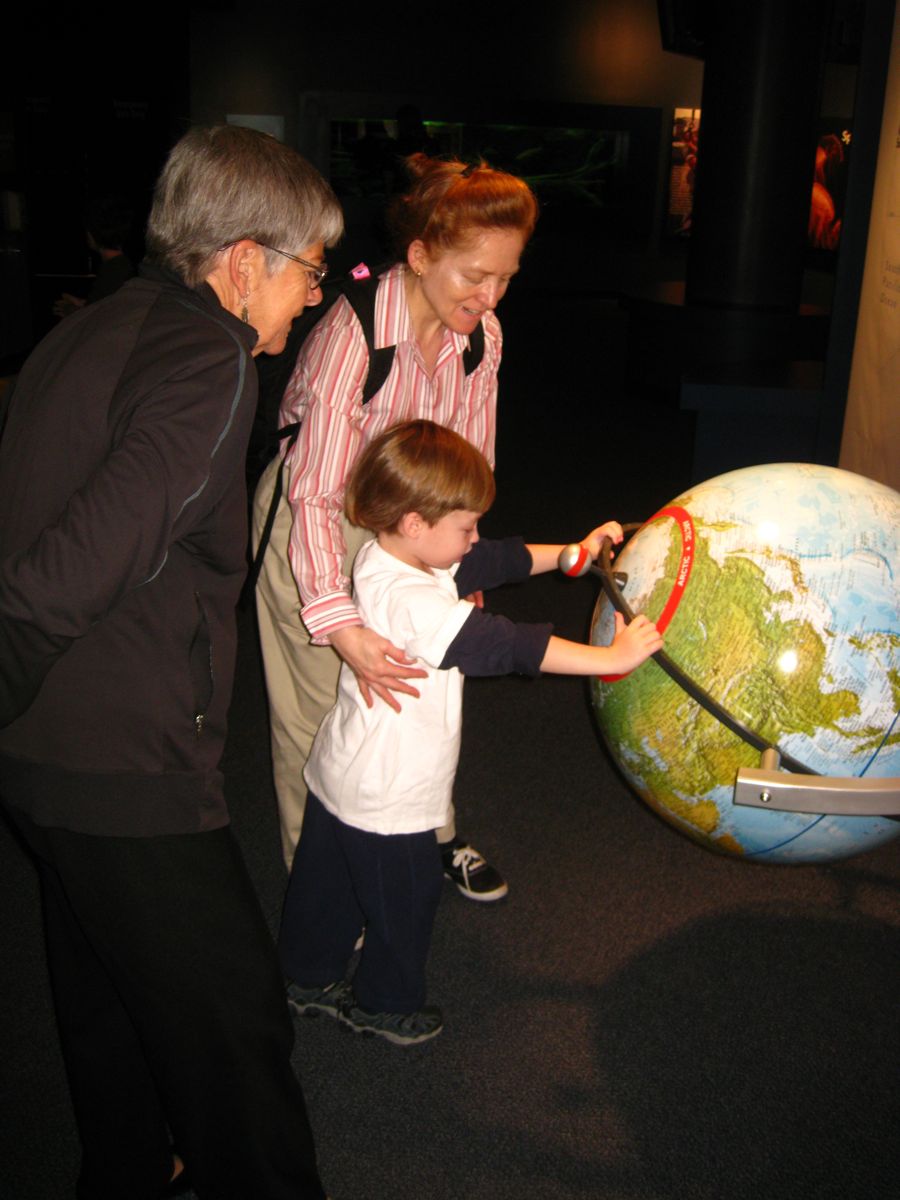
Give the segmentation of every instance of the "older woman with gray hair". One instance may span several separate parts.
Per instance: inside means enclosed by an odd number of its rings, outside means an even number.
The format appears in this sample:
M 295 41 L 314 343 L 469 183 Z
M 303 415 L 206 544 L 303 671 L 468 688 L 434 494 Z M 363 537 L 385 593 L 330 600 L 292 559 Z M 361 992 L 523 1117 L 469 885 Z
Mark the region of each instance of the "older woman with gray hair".
M 191 130 L 174 148 L 158 182 L 148 228 L 149 265 L 114 296 L 71 317 L 38 346 L 20 374 L 0 452 L 0 798 L 38 866 L 44 906 L 48 957 L 62 1046 L 83 1153 L 78 1200 L 150 1199 L 191 1185 L 200 1197 L 269 1200 L 323 1197 L 302 1093 L 289 1064 L 293 1036 L 275 951 L 228 822 L 220 770 L 235 651 L 234 604 L 243 580 L 246 514 L 243 463 L 257 396 L 252 355 L 280 352 L 293 318 L 320 298 L 324 248 L 342 232 L 341 211 L 329 187 L 303 158 L 274 140 L 247 128 Z

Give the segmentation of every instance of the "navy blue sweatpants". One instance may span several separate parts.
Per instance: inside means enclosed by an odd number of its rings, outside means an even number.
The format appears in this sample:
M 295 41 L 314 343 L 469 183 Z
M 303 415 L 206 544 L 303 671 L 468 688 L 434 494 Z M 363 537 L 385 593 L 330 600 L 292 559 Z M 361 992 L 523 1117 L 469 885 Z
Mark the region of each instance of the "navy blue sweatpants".
M 357 1002 L 373 1012 L 413 1013 L 423 1007 L 426 997 L 425 966 L 443 878 L 439 846 L 432 830 L 412 834 L 382 835 L 354 828 L 336 819 L 310 792 L 284 905 L 279 945 L 284 973 L 300 986 L 326 985 L 343 978 L 357 938 L 365 925 L 365 943 L 352 984 Z

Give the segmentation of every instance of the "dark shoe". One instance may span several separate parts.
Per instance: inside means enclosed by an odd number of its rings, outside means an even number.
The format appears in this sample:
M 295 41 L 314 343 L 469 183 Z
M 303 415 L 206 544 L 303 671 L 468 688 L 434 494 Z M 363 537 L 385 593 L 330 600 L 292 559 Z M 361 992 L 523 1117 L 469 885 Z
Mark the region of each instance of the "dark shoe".
M 298 1014 L 315 1017 L 322 1013 L 336 1017 L 341 1004 L 350 997 L 350 986 L 346 981 L 342 980 L 323 986 L 304 987 L 289 981 L 287 987 L 287 997 L 289 1006 Z
M 461 893 L 468 898 L 477 901 L 488 902 L 497 901 L 508 894 L 508 885 L 498 871 L 484 860 L 481 854 L 471 846 L 457 838 L 441 846 L 441 850 L 444 876 L 454 882 Z
M 342 1006 L 337 1015 L 340 1023 L 345 1027 L 369 1037 L 378 1036 L 398 1045 L 413 1045 L 429 1040 L 441 1032 L 443 1026 L 441 1010 L 431 1005 L 411 1014 L 383 1012 L 373 1013 L 358 1006 L 351 995 L 347 1003 Z

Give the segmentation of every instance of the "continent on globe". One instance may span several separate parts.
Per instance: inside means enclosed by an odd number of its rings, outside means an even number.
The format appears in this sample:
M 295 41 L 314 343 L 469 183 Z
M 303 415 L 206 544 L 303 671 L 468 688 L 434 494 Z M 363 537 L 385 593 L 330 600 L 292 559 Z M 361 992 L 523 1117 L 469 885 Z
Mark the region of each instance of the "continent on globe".
M 745 726 L 817 773 L 830 776 L 900 777 L 900 494 L 880 484 L 834 468 L 804 464 L 776 464 L 733 471 L 689 489 L 649 520 L 618 555 L 616 570 L 627 574 L 624 596 L 633 611 L 644 613 L 665 631 L 667 656 Z M 736 807 L 731 798 L 738 769 L 759 766 L 759 752 L 709 714 L 651 660 L 627 676 L 594 681 L 593 702 L 598 724 L 611 753 L 635 791 L 666 820 L 708 848 L 765 862 L 824 862 L 858 854 L 900 834 L 900 823 L 885 817 L 826 816 Z M 612 641 L 613 609 L 602 595 L 593 616 L 592 642 L 602 646 Z

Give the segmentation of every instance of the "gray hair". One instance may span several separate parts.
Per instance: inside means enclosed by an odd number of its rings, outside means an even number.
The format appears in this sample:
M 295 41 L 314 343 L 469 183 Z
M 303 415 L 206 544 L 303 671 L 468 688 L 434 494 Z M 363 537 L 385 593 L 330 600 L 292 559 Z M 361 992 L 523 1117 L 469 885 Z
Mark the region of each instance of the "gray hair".
M 318 241 L 333 245 L 344 229 L 340 203 L 320 173 L 297 152 L 268 135 L 246 127 L 221 125 L 207 128 L 193 128 L 173 147 L 156 185 L 147 230 L 147 254 L 154 262 L 179 274 L 190 287 L 198 286 L 212 270 L 217 251 L 244 238 L 294 253 Z M 270 274 L 278 274 L 289 260 L 267 249 L 266 266 Z

